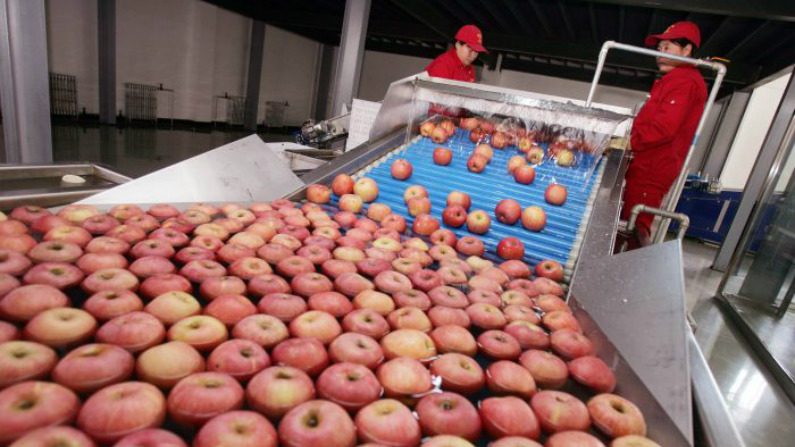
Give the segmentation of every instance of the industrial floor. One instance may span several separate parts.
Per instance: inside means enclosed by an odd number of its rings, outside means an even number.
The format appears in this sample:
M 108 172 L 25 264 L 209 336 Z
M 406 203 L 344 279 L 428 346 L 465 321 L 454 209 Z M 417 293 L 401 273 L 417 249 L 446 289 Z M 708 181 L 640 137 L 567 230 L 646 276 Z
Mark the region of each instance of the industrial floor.
M 702 349 L 733 418 L 747 446 L 751 447 L 774 446 L 795 447 L 795 405 L 784 394 L 724 315 L 713 299 L 723 274 L 710 269 L 718 247 L 687 239 L 684 244 L 684 255 L 687 307 L 697 324 L 696 337 Z M 99 162 L 128 176 L 137 177 L 235 140 L 250 133 L 242 131 L 229 131 L 196 132 L 188 130 L 163 130 L 136 128 L 123 129 L 55 125 L 53 129 L 54 151 L 56 161 L 86 161 Z M 795 348 L 792 325 L 777 334 L 775 338 L 791 351 Z M 285 134 L 259 134 L 266 141 L 283 141 L 294 140 L 292 136 Z M 791 322 L 795 310 L 790 310 L 788 318 Z M 2 141 L 0 129 L 0 146 Z

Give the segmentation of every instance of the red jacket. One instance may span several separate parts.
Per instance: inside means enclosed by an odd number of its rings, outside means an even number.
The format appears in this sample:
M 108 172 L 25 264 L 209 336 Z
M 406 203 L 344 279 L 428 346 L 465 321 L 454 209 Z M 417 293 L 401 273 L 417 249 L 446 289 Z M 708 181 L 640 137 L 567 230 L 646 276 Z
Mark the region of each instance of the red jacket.
M 475 82 L 475 69 L 471 66 L 465 66 L 458 57 L 454 46 L 446 52 L 440 55 L 427 66 L 426 70 L 430 76 L 469 82 Z
M 635 119 L 631 133 L 631 146 L 634 156 L 627 170 L 627 188 L 662 189 L 665 194 L 679 175 L 691 144 L 707 98 L 706 84 L 698 69 L 690 65 L 677 67 L 656 81 L 651 90 L 650 97 Z

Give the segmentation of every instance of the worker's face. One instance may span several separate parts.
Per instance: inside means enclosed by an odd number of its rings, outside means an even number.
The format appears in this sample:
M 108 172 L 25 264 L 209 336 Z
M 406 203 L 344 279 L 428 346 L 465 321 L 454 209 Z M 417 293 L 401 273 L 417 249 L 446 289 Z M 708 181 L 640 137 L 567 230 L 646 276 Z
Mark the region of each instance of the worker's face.
M 657 50 L 669 54 L 687 57 L 691 56 L 692 52 L 692 46 L 689 44 L 684 47 L 674 42 L 667 40 L 663 40 L 658 43 Z M 681 65 L 681 62 L 661 57 L 656 59 L 659 70 L 663 73 L 669 72 L 679 65 Z
M 456 42 L 456 53 L 458 57 L 465 66 L 471 65 L 478 57 L 479 53 L 475 51 L 465 44 Z

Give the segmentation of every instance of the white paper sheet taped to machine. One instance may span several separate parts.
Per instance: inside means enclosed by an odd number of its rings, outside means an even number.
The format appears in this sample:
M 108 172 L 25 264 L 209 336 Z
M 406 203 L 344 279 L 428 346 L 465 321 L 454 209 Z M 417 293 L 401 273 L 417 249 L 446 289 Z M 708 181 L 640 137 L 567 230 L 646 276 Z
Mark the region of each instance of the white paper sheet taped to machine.
M 370 130 L 377 115 L 381 107 L 381 103 L 357 99 L 353 99 L 350 118 L 349 131 L 345 149 L 347 151 L 365 142 L 369 139 Z

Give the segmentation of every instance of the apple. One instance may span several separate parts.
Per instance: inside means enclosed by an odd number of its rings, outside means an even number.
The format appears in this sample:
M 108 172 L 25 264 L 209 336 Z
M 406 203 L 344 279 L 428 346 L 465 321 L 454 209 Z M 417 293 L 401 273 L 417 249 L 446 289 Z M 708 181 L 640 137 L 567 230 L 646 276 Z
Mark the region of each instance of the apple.
M 469 316 L 471 321 L 474 326 L 485 330 L 496 329 L 502 329 L 507 323 L 505 316 L 499 308 L 491 304 L 485 303 L 474 303 L 466 308 L 466 311 Z
M 515 395 L 524 399 L 528 399 L 536 393 L 536 384 L 530 372 L 518 364 L 512 361 L 500 360 L 489 365 L 486 371 L 487 386 L 492 393 L 499 394 L 508 394 Z
M 435 327 L 447 325 L 455 325 L 467 328 L 472 324 L 470 318 L 464 309 L 437 305 L 428 310 L 427 314 L 433 325 Z
M 43 235 L 43 241 L 57 241 L 73 243 L 83 248 L 92 238 L 92 235 L 86 230 L 80 227 L 77 227 L 68 225 L 53 228 Z
M 616 383 L 616 378 L 609 366 L 597 357 L 591 356 L 583 356 L 570 361 L 568 364 L 569 373 L 572 378 L 579 383 L 598 393 L 610 393 L 614 390 Z
M 420 125 L 419 130 L 420 134 L 425 137 L 430 137 L 436 127 L 434 123 L 430 121 L 426 121 Z
M 452 266 L 441 266 L 438 271 L 441 278 L 444 284 L 447 285 L 464 286 L 468 281 L 467 274 L 460 268 Z M 453 258 L 457 260 L 459 258 Z
M 21 276 L 29 269 L 32 263 L 26 256 L 18 252 L 0 249 L 0 274 L 8 274 L 14 276 Z
M 413 168 L 411 164 L 408 160 L 404 159 L 398 159 L 392 162 L 390 170 L 392 177 L 398 180 L 405 180 L 411 177 L 412 172 Z
M 434 143 L 439 144 L 444 144 L 450 136 L 447 130 L 441 127 L 442 126 L 438 126 L 431 132 L 431 139 Z
M 89 217 L 99 214 L 99 211 L 92 205 L 72 204 L 64 207 L 57 214 L 58 216 L 74 224 L 79 225 L 83 221 Z
M 45 215 L 35 219 L 34 221 L 29 224 L 31 230 L 36 233 L 44 234 L 51 229 L 59 226 L 70 225 L 71 223 L 65 219 L 55 215 Z
M 477 234 L 484 234 L 488 231 L 491 224 L 491 219 L 485 211 L 481 210 L 473 210 L 467 217 L 467 229 L 471 232 Z
M 215 260 L 216 258 L 215 252 L 206 248 L 190 245 L 192 246 L 185 247 L 176 252 L 174 256 L 174 260 L 180 263 L 185 264 L 195 260 Z
M 507 170 L 509 174 L 513 174 L 517 168 L 524 166 L 527 164 L 526 158 L 520 155 L 516 155 L 511 157 L 508 161 L 507 166 Z
M 85 402 L 78 415 L 77 424 L 79 428 L 99 443 L 104 444 L 111 444 L 129 434 L 142 429 L 153 428 L 160 426 L 165 418 L 166 408 L 166 401 L 161 391 L 151 384 L 139 382 L 122 382 L 101 389 L 89 397 Z
M 437 219 L 428 214 L 420 214 L 415 217 L 414 222 L 412 226 L 412 231 L 419 235 L 428 236 L 440 228 L 439 222 Z
M 483 242 L 478 238 L 471 236 L 464 236 L 458 240 L 455 247 L 458 252 L 464 255 L 469 256 L 480 256 L 484 254 L 485 248 Z
M 441 378 L 441 389 L 467 395 L 473 394 L 479 391 L 485 384 L 485 375 L 483 370 L 476 360 L 467 355 L 452 352 L 441 355 L 430 363 L 430 370 L 432 375 Z
M 555 310 L 545 313 L 542 319 L 543 324 L 551 331 L 556 331 L 566 329 L 576 332 L 581 333 L 582 331 L 581 327 L 578 322 L 569 309 L 565 310 Z
M 0 443 L 6 445 L 36 429 L 44 427 L 70 423 L 78 413 L 80 402 L 74 392 L 60 385 L 54 383 L 38 381 L 26 381 L 9 386 L 0 392 Z
M 256 252 L 253 248 L 241 244 L 233 243 L 227 243 L 216 252 L 216 256 L 218 260 L 226 264 L 231 264 L 240 259 L 254 256 Z M 289 227 L 285 226 L 280 232 Z
M 420 185 L 412 185 L 405 189 L 403 194 L 404 202 L 408 203 L 409 199 L 416 197 L 429 197 L 428 192 L 426 188 Z
M 153 298 L 163 293 L 171 291 L 180 291 L 187 292 L 192 291 L 193 288 L 189 280 L 177 274 L 159 274 L 147 278 L 142 282 L 139 291 L 142 296 L 149 298 Z
M 276 364 L 295 367 L 305 372 L 312 377 L 316 376 L 325 369 L 329 362 L 328 354 L 323 344 L 315 338 L 303 337 L 305 338 L 290 338 L 279 343 L 272 351 L 273 360 Z
M 78 284 L 83 280 L 84 276 L 83 272 L 77 267 L 71 264 L 56 262 L 43 262 L 32 267 L 24 275 L 23 279 L 26 284 L 42 284 L 49 285 L 62 290 L 67 289 Z
M 172 325 L 169 329 L 167 334 L 169 340 L 183 341 L 189 344 L 201 352 L 205 352 L 210 351 L 223 342 L 227 340 L 228 334 L 226 327 L 222 322 L 215 318 L 207 315 L 194 315 L 183 318 Z
M 491 358 L 499 360 L 513 360 L 518 358 L 521 353 L 521 348 L 517 340 L 509 334 L 501 330 L 488 330 L 478 335 L 477 340 L 480 352 Z
M 544 150 L 540 147 L 536 146 L 532 146 L 526 153 L 526 158 L 528 162 L 534 165 L 540 164 L 543 160 L 545 155 Z
M 538 420 L 529 405 L 523 400 L 514 396 L 490 397 L 481 401 L 479 411 L 484 430 L 493 438 L 501 438 L 511 436 L 519 436 L 537 440 L 541 433 Z
M 435 328 L 430 332 L 430 336 L 434 343 L 438 352 L 442 354 L 449 353 L 459 353 L 473 357 L 477 351 L 477 343 L 474 337 L 470 331 L 458 325 L 443 325 Z
M 314 203 L 323 204 L 330 202 L 331 189 L 325 185 L 319 184 L 309 184 L 306 189 L 306 199 L 310 202 Z
M 349 212 L 354 213 L 358 213 L 362 210 L 363 202 L 362 198 L 358 195 L 349 193 L 350 194 L 343 194 L 340 198 L 338 203 L 340 210 Z
M 515 199 L 503 199 L 496 205 L 494 213 L 498 221 L 508 225 L 512 225 L 518 221 L 522 213 L 521 205 Z
M 484 130 L 479 127 L 478 127 L 471 129 L 469 133 L 469 137 L 470 141 L 477 144 L 478 143 L 485 137 L 486 133 Z
M 404 233 L 407 227 L 406 222 L 404 218 L 398 214 L 391 213 L 383 217 L 381 221 L 381 227 L 396 231 L 399 233 Z
M 121 347 L 107 344 L 87 344 L 79 347 L 70 352 L 59 361 L 52 373 L 54 381 L 79 393 L 90 393 L 108 385 L 123 381 L 130 377 L 134 369 L 135 361 L 132 355 Z
M 0 343 L 0 388 L 5 388 L 13 384 L 29 380 L 37 380 L 46 378 L 58 360 L 55 351 L 46 345 L 29 341 L 13 340 Z
M 140 278 L 147 278 L 153 276 L 165 274 L 170 274 L 175 272 L 176 268 L 170 260 L 164 257 L 158 256 L 146 256 L 136 259 L 127 269 L 136 276 Z
M 265 369 L 256 374 L 249 382 L 246 388 L 246 402 L 250 408 L 270 418 L 279 418 L 286 414 L 292 408 L 315 397 L 315 387 L 308 375 L 299 369 L 287 366 L 274 366 Z
M 566 167 L 570 167 L 574 165 L 576 161 L 574 153 L 571 150 L 565 149 L 557 153 L 556 161 L 559 166 Z
M 399 329 L 386 334 L 380 341 L 386 359 L 392 359 L 400 357 L 404 357 L 422 361 L 427 361 L 436 355 L 436 348 L 434 342 L 425 332 L 415 329 Z
M 258 310 L 263 313 L 276 317 L 282 321 L 288 323 L 301 314 L 307 311 L 307 307 L 306 302 L 300 297 L 296 295 L 285 293 L 270 293 L 262 297 L 257 305 Z
M 530 371 L 538 385 L 543 388 L 560 388 L 565 384 L 568 377 L 568 368 L 564 362 L 558 357 L 548 352 L 534 349 L 523 352 L 519 359 L 520 364 Z
M 479 126 L 479 119 L 476 117 L 461 117 L 459 123 L 459 125 L 462 129 L 471 131 Z
M 497 246 L 497 255 L 503 259 L 510 260 L 520 260 L 524 258 L 525 251 L 523 242 L 517 238 L 513 237 L 508 237 L 502 239 Z
M 0 235 L 0 249 L 5 250 L 14 251 L 23 254 L 29 253 L 37 244 L 34 238 L 27 234 L 22 234 L 18 235 Z
M 501 299 L 499 294 L 493 291 L 480 289 L 473 289 L 466 295 L 469 302 L 473 304 L 478 303 L 485 303 L 493 305 L 498 307 L 502 305 Z
M 474 447 L 474 444 L 463 438 L 457 436 L 449 435 L 439 435 L 426 439 L 421 445 L 421 447 Z
M 32 318 L 25 326 L 23 335 L 26 339 L 41 343 L 56 348 L 63 348 L 75 345 L 91 338 L 96 330 L 97 322 L 89 313 L 83 310 L 69 307 L 57 307 L 42 311 Z
M 376 400 L 381 396 L 383 388 L 373 372 L 362 364 L 342 362 L 331 366 L 322 372 L 316 382 L 317 392 L 320 397 L 339 405 L 348 411 L 354 412 Z
M 353 193 L 354 181 L 349 175 L 345 174 L 339 174 L 333 179 L 332 183 L 331 188 L 335 195 L 339 197 L 344 195 Z
M 82 249 L 76 243 L 53 240 L 54 241 L 44 241 L 37 244 L 27 252 L 27 256 L 33 261 L 37 263 L 44 262 L 55 262 L 74 263 L 83 253 Z
M 505 272 L 510 279 L 529 278 L 531 273 L 529 266 L 525 263 L 520 260 L 513 259 L 505 261 L 499 265 L 499 268 Z
M 661 447 L 660 445 L 653 441 L 643 436 L 635 435 L 627 435 L 625 436 L 617 437 L 611 442 L 610 447 Z M 595 447 L 599 445 L 596 443 Z
M 89 293 L 94 293 L 105 290 L 129 290 L 134 291 L 138 288 L 139 282 L 138 278 L 129 271 L 117 268 L 110 268 L 96 271 L 85 278 L 82 283 L 82 288 Z
M 146 238 L 146 231 L 142 228 L 138 226 L 122 224 L 113 228 L 106 233 L 105 236 L 121 239 L 130 244 L 134 244 Z
M 535 305 L 544 312 L 547 313 L 554 311 L 562 311 L 571 313 L 571 310 L 564 300 L 559 297 L 555 295 L 547 294 L 542 294 L 537 296 L 535 300 Z
M 158 344 L 165 338 L 165 329 L 162 323 L 153 316 L 147 313 L 138 311 L 133 311 L 114 318 L 105 323 L 97 330 L 96 337 L 96 342 L 113 344 L 121 347 L 132 353 L 136 353 Z
M 565 186 L 560 184 L 552 183 L 546 188 L 544 197 L 546 202 L 552 205 L 558 206 L 562 206 L 566 202 L 567 196 L 567 190 Z
M 521 217 L 522 225 L 527 229 L 531 231 L 538 232 L 544 228 L 546 224 L 546 214 L 543 208 L 534 205 L 526 208 L 523 212 Z
M 11 446 L 16 447 L 55 446 L 67 446 L 94 447 L 97 445 L 87 435 L 72 427 L 66 426 L 50 426 L 36 429 L 29 432 L 15 441 Z
M 122 255 L 118 253 L 106 252 L 93 253 L 89 252 L 79 258 L 76 263 L 77 267 L 81 269 L 84 273 L 90 274 L 102 269 L 111 268 L 125 268 L 129 265 L 127 259 Z
M 428 294 L 433 304 L 437 306 L 441 306 L 459 309 L 465 309 L 469 304 L 467 297 L 460 289 L 450 286 L 440 285 L 428 291 Z
M 241 447 L 277 447 L 277 434 L 272 424 L 263 416 L 255 412 L 238 410 L 224 413 L 214 417 L 205 423 L 196 435 L 193 442 L 194 447 L 213 447 L 227 445 Z
M 367 210 L 367 216 L 371 219 L 377 222 L 382 222 L 384 218 L 392 213 L 391 208 L 387 205 L 383 203 L 371 203 Z
M 16 220 L 2 220 L 0 223 L 0 235 L 4 236 L 8 236 L 23 235 L 28 233 L 27 226 L 23 222 Z M 69 224 L 64 225 L 68 226 Z
M 334 283 L 335 289 L 339 292 L 349 297 L 353 298 L 363 291 L 368 290 L 372 290 L 376 287 L 373 283 L 360 274 L 352 272 L 344 272 L 335 278 Z
M 385 316 L 395 309 L 394 303 L 390 296 L 384 293 L 373 290 L 364 290 L 355 296 L 352 301 L 355 309 L 370 309 L 378 313 L 383 316 Z
M 378 197 L 379 191 L 376 181 L 371 178 L 365 177 L 361 177 L 354 185 L 354 194 L 360 197 L 364 203 L 368 203 L 374 201 Z
M 453 155 L 452 151 L 450 149 L 442 147 L 436 147 L 433 152 L 433 162 L 438 165 L 445 166 L 449 165 L 451 163 Z
M 203 313 L 218 319 L 228 327 L 232 327 L 244 318 L 257 313 L 258 309 L 249 299 L 242 295 L 233 294 L 219 296 L 215 299 L 203 309 Z
M 250 340 L 267 349 L 271 348 L 289 337 L 289 333 L 285 324 L 280 320 L 274 316 L 261 314 L 255 314 L 244 318 L 237 323 L 232 330 L 232 336 L 235 338 Z
M 407 208 L 409 213 L 413 218 L 421 214 L 429 214 L 431 210 L 431 203 L 429 197 L 414 197 L 409 199 L 407 203 Z
M 416 411 L 423 433 L 427 436 L 434 436 L 443 434 L 457 436 L 473 442 L 479 438 L 481 433 L 481 421 L 477 410 L 471 402 L 459 394 L 448 392 L 441 392 L 428 395 L 419 400 L 416 406 Z
M 546 259 L 548 260 L 543 260 L 537 264 L 534 270 L 536 276 L 541 277 L 548 278 L 554 281 L 562 281 L 564 277 L 564 271 L 560 263 L 556 261 Z
M 310 310 L 298 316 L 290 322 L 289 327 L 290 332 L 293 337 L 301 338 L 303 337 L 315 339 L 326 345 L 332 342 L 338 335 L 342 333 L 342 329 L 334 316 L 324 311 Z
M 497 149 L 502 149 L 506 147 L 509 143 L 509 137 L 505 133 L 499 132 L 495 132 L 492 136 L 490 143 L 491 143 L 491 146 Z
M 467 169 L 471 172 L 476 173 L 480 173 L 484 171 L 486 167 L 490 160 L 483 155 L 477 153 L 473 153 L 467 160 Z
M 499 439 L 488 444 L 489 447 L 542 447 L 542 445 L 535 441 L 528 438 L 517 436 L 508 436 Z
M 471 200 L 470 196 L 466 193 L 459 191 L 453 191 L 448 194 L 446 201 L 446 205 L 449 207 L 457 205 L 462 207 L 468 211 L 471 205 Z
M 455 124 L 452 120 L 448 119 L 444 119 L 439 123 L 438 127 L 439 127 L 443 128 L 447 133 L 449 137 L 455 134 L 456 128 Z
M 383 445 L 400 446 L 414 446 L 420 444 L 421 436 L 421 427 L 409 408 L 399 401 L 392 399 L 381 399 L 366 406 L 357 413 L 355 420 L 359 441 Z
M 144 307 L 144 311 L 154 316 L 165 325 L 169 326 L 186 317 L 200 314 L 202 310 L 202 306 L 192 295 L 179 291 L 172 291 L 160 295 L 150 302 Z
M 81 227 L 93 235 L 103 235 L 120 224 L 118 220 L 111 216 L 104 214 L 92 216 L 81 223 Z
M 528 185 L 534 182 L 535 176 L 535 167 L 527 165 L 523 165 L 516 168 L 513 172 L 513 176 L 516 182 L 524 185 Z
M 46 209 L 35 205 L 24 205 L 12 209 L 8 217 L 14 220 L 19 221 L 27 225 L 31 224 L 40 217 L 52 215 L 52 213 Z M 0 219 L 1 221 L 6 219 Z
M 383 352 L 378 342 L 371 337 L 364 334 L 353 332 L 346 332 L 337 337 L 329 346 L 328 350 L 330 358 L 333 362 L 338 363 L 346 362 L 360 364 L 368 368 L 373 369 L 382 363 L 384 357 Z
M 200 353 L 194 348 L 186 343 L 179 341 L 173 341 L 154 346 L 141 353 L 136 361 L 136 374 L 139 379 L 155 385 L 163 389 L 169 389 L 182 379 L 194 373 L 204 371 L 205 367 L 205 362 Z
M 490 163 L 493 157 L 493 148 L 487 143 L 480 143 L 474 148 L 472 155 L 479 155 L 485 158 L 486 163 Z
M 591 421 L 588 409 L 584 403 L 570 394 L 565 392 L 552 390 L 543 390 L 535 394 L 530 401 L 531 406 L 538 419 L 540 424 L 544 431 L 551 434 L 564 431 L 573 430 L 585 431 L 590 427 Z
M 244 396 L 244 391 L 240 384 L 230 376 L 226 374 L 213 372 L 198 372 L 181 379 L 168 394 L 167 403 L 167 408 L 170 419 L 181 425 L 199 427 L 213 417 L 231 410 L 236 410 L 242 407 Z

